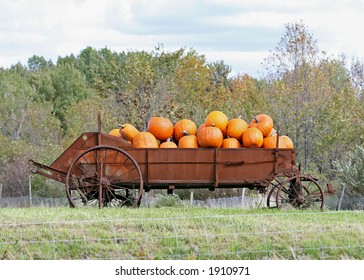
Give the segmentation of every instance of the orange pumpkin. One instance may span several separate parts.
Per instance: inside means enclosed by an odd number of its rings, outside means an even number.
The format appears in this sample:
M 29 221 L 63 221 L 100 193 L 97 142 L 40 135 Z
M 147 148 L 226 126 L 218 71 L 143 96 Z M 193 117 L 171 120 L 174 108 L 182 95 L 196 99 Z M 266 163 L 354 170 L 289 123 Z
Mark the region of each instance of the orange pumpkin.
M 169 119 L 161 117 L 152 117 L 149 121 L 147 126 L 148 132 L 152 133 L 158 140 L 165 141 L 173 135 L 173 129 L 174 127 L 172 123 Z
M 242 138 L 242 142 L 244 147 L 249 148 L 256 147 L 258 148 L 262 146 L 263 142 L 263 135 L 261 131 L 258 128 L 254 127 L 250 127 L 243 133 Z
M 205 123 L 203 123 L 198 127 L 196 135 L 198 136 L 199 133 L 201 129 L 205 127 Z
M 235 138 L 225 138 L 222 143 L 221 148 L 240 148 L 241 146 L 240 142 Z
M 223 135 L 221 131 L 218 127 L 210 126 L 208 126 L 201 129 L 197 137 L 199 146 L 202 147 L 207 148 L 209 147 L 214 148 L 218 148 L 222 145 L 223 139 Z
M 218 128 L 223 132 L 225 131 L 228 124 L 228 118 L 223 112 L 219 111 L 211 111 L 206 118 L 205 123 L 205 127 L 214 126 Z
M 159 144 L 157 140 L 153 134 L 149 132 L 139 132 L 134 138 L 132 144 L 133 142 L 133 146 L 137 148 L 158 148 L 159 146 Z
M 280 140 L 282 139 L 285 143 L 286 144 L 286 148 L 293 149 L 294 147 L 293 141 L 287 136 L 286 135 L 282 135 Z
M 166 142 L 161 143 L 159 147 L 162 148 L 177 148 L 177 144 L 170 140 L 169 141 L 170 137 Z
M 239 118 L 235 118 L 230 120 L 229 120 L 226 133 L 227 137 L 234 138 L 240 140 L 244 131 L 248 128 L 248 125 L 243 119 Z
M 260 114 L 256 116 L 255 116 L 253 120 L 250 122 L 249 127 L 255 127 L 259 129 L 262 133 L 264 138 L 265 137 L 268 136 L 273 127 L 273 121 L 271 117 L 269 115 L 265 114 Z
M 113 129 L 107 134 L 118 137 L 122 137 L 123 136 L 119 133 L 119 129 Z
M 197 127 L 195 123 L 191 120 L 187 119 L 184 119 L 177 121 L 174 127 L 173 134 L 174 139 L 178 142 L 180 138 L 186 135 L 187 132 L 190 135 L 196 135 L 197 131 Z
M 277 134 L 272 135 L 274 136 L 266 137 L 263 140 L 262 148 L 276 148 L 277 140 Z M 284 140 L 283 140 L 280 135 L 279 139 L 278 148 L 286 148 L 286 144 Z
M 196 135 L 186 135 L 182 137 L 181 137 L 178 143 L 178 147 L 181 148 L 198 148 L 199 146 L 198 142 L 197 137 Z
M 266 137 L 269 137 L 275 135 L 277 132 L 275 128 L 272 128 L 271 130 Z
M 119 132 L 124 139 L 128 141 L 132 141 L 133 139 L 139 132 L 133 125 L 126 123 L 127 124 L 120 125 L 120 129 Z

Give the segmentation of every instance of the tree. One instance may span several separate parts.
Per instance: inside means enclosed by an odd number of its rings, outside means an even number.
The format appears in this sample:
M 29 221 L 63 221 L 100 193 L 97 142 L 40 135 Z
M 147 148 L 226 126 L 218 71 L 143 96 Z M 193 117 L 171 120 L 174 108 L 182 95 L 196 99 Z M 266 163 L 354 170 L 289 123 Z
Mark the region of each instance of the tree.
M 352 59 L 351 68 L 351 79 L 356 91 L 356 96 L 364 108 L 364 62 L 359 60 L 360 59 Z
M 67 134 L 63 137 L 64 141 L 63 145 L 65 149 L 71 145 L 82 133 L 89 131 L 97 131 L 98 127 L 97 118 L 98 113 L 101 113 L 102 121 L 102 128 L 103 132 L 108 133 L 111 129 L 118 128 L 118 124 L 122 123 L 122 122 L 115 113 L 117 109 L 115 105 L 115 99 L 112 97 L 103 97 L 96 95 L 79 102 L 69 107 L 68 113 L 65 117 L 65 123 L 67 127 Z
M 302 163 L 303 168 L 317 170 L 325 174 L 329 177 L 334 177 L 333 162 L 344 156 L 355 144 L 362 143 L 363 133 L 362 111 L 358 105 L 358 100 L 355 96 L 355 92 L 343 57 L 336 58 L 322 55 L 317 46 L 317 42 L 309 32 L 304 24 L 300 22 L 286 25 L 286 31 L 275 51 L 265 61 L 264 65 L 267 72 L 265 80 L 264 94 L 269 102 L 272 114 L 282 133 L 288 134 L 294 141 L 298 156 L 298 162 Z
M 287 119 L 289 123 L 295 127 L 293 138 L 296 146 L 303 154 L 303 163 L 306 167 L 310 154 L 310 131 L 313 122 L 311 113 L 314 109 L 310 106 L 317 100 L 312 90 L 312 81 L 314 78 L 314 73 L 313 69 L 318 61 L 319 50 L 317 46 L 317 42 L 309 32 L 307 27 L 301 22 L 285 25 L 285 32 L 275 50 L 265 61 L 264 66 L 268 73 L 266 79 L 271 82 L 275 82 L 277 86 L 281 86 L 281 100 L 283 103 L 273 109 L 277 116 L 281 115 L 281 119 Z M 282 117 L 282 105 L 290 107 L 291 109 L 290 113 Z M 283 81 L 282 85 L 277 81 Z
M 174 82 L 176 95 L 176 118 L 189 118 L 198 123 L 204 122 L 207 114 L 216 103 L 213 98 L 211 68 L 209 68 L 205 58 L 203 55 L 199 55 L 195 50 L 191 50 L 184 54 L 179 61 Z
M 34 156 L 42 155 L 43 159 L 54 154 L 52 148 L 45 152 L 45 147 L 56 147 L 60 136 L 59 123 L 51 113 L 51 106 L 36 99 L 36 93 L 34 88 L 28 82 L 27 77 L 21 76 L 15 71 L 8 70 L 0 73 L 0 174 L 0 180 L 3 185 L 3 196 L 26 195 L 28 190 L 27 185 L 29 177 L 28 160 Z
M 64 130 L 66 130 L 65 121 L 65 116 L 69 107 L 76 103 L 89 97 L 92 95 L 92 91 L 87 82 L 83 74 L 71 64 L 65 63 L 61 63 L 51 69 L 44 69 L 43 71 L 39 71 L 33 74 L 31 83 L 34 85 L 37 91 L 37 98 L 50 103 L 54 114 L 60 121 Z
M 261 83 L 257 80 L 253 78 L 246 74 L 242 75 L 241 74 L 231 79 L 231 92 L 228 98 L 230 99 L 230 109 L 231 115 L 236 117 L 241 116 L 244 120 L 248 122 L 253 119 L 253 117 L 262 112 L 270 114 L 269 109 L 269 103 L 265 95 L 262 94 Z
M 174 80 L 176 70 L 183 50 L 178 50 L 167 54 L 163 49 L 158 48 L 152 52 L 129 52 L 126 57 L 125 76 L 120 82 L 127 81 L 123 87 L 117 93 L 117 101 L 120 108 L 120 114 L 124 121 L 128 121 L 133 123 L 141 130 L 146 130 L 149 119 L 155 115 L 162 115 L 171 119 L 175 118 L 176 112 L 175 108 L 176 104 L 176 96 Z
M 0 128 L 3 135 L 9 139 L 14 140 L 19 140 L 24 132 L 28 129 L 27 123 L 29 120 L 29 111 L 30 111 L 35 93 L 34 89 L 28 84 L 26 80 L 22 78 L 19 74 L 8 71 L 0 74 Z
M 28 66 L 29 70 L 34 71 L 45 69 L 49 67 L 53 67 L 54 66 L 51 60 L 47 61 L 43 56 L 39 56 L 33 55 L 32 57 L 28 59 Z
M 347 156 L 339 161 L 335 161 L 334 166 L 339 178 L 343 184 L 345 184 L 348 188 L 349 193 L 353 194 L 357 194 L 364 195 L 364 147 L 357 145 L 354 150 L 348 153 Z

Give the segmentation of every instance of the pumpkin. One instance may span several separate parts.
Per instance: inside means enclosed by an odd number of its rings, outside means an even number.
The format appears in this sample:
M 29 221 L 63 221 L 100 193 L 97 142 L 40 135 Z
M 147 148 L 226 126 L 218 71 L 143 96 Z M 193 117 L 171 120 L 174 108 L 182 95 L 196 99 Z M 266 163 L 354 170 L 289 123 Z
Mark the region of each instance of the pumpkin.
M 240 142 L 235 138 L 225 138 L 222 143 L 221 148 L 240 148 L 241 146 Z
M 113 129 L 107 134 L 118 137 L 122 137 L 123 136 L 119 133 L 119 129 Z
M 223 132 L 225 131 L 228 124 L 228 118 L 223 112 L 219 111 L 211 111 L 207 116 L 205 120 L 205 127 L 214 126 L 218 128 Z
M 198 143 L 200 147 L 208 148 L 209 147 L 214 148 L 218 148 L 222 145 L 223 139 L 223 134 L 219 128 L 214 126 L 207 126 L 203 128 L 202 128 L 199 133 L 197 137 Z
M 227 137 L 234 138 L 240 140 L 244 131 L 248 128 L 248 125 L 243 119 L 239 118 L 234 118 L 230 120 L 229 121 L 227 126 L 226 133 Z
M 178 143 L 178 147 L 181 148 L 198 148 L 199 146 L 198 142 L 197 137 L 196 135 L 186 135 L 182 137 L 181 137 Z
M 205 127 L 205 123 L 203 123 L 198 127 L 196 135 L 198 136 L 199 133 L 201 129 Z
M 272 128 L 271 130 L 266 137 L 269 137 L 275 135 L 277 132 L 275 128 Z
M 173 142 L 171 138 L 168 138 L 166 142 L 161 143 L 159 147 L 162 148 L 177 148 L 177 144 L 174 142 Z
M 273 121 L 271 117 L 269 115 L 265 114 L 260 114 L 256 116 L 255 116 L 253 120 L 250 122 L 249 127 L 255 127 L 259 129 L 262 133 L 264 138 L 265 137 L 268 136 L 273 127 Z
M 273 136 L 265 137 L 263 140 L 262 148 L 276 148 L 277 140 L 277 135 L 279 134 L 274 134 Z M 280 135 L 279 139 L 278 148 L 286 148 L 286 144 L 284 140 L 283 140 Z
M 169 119 L 162 117 L 153 117 L 149 120 L 147 128 L 148 132 L 152 133 L 158 140 L 165 141 L 173 135 L 173 129 L 174 127 L 172 123 Z
M 263 135 L 261 131 L 258 128 L 254 127 L 250 127 L 243 133 L 242 138 L 242 142 L 244 147 L 249 148 L 256 147 L 258 148 L 262 146 L 263 142 Z
M 119 132 L 124 139 L 128 141 L 132 141 L 133 139 L 139 132 L 133 125 L 126 123 L 127 124 L 120 125 L 120 129 Z
M 197 127 L 195 123 L 191 120 L 187 119 L 184 119 L 177 121 L 174 127 L 173 134 L 174 139 L 178 142 L 180 138 L 186 135 L 187 132 L 190 135 L 196 135 L 197 131 Z
M 134 138 L 132 144 L 133 142 L 133 146 L 137 148 L 158 148 L 159 146 L 159 144 L 157 140 L 153 134 L 149 132 L 139 132 Z
M 279 136 L 281 137 L 280 140 L 282 139 L 285 143 L 286 144 L 286 148 L 293 149 L 294 147 L 293 141 L 287 136 L 285 135 L 281 135 L 283 136 Z

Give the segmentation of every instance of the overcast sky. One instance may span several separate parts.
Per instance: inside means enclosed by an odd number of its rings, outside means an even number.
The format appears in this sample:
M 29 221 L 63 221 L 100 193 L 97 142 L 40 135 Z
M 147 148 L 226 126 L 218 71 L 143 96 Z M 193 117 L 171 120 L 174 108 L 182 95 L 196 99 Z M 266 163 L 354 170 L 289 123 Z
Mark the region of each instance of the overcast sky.
M 19 62 L 26 64 L 31 55 L 38 55 L 56 62 L 57 57 L 71 54 L 78 55 L 80 51 L 88 46 L 98 49 L 106 47 L 114 51 L 143 50 L 152 51 L 160 42 L 166 51 L 173 51 L 183 47 L 194 49 L 210 61 L 222 60 L 231 67 L 234 73 L 246 73 L 257 77 L 263 61 L 275 47 L 284 33 L 284 24 L 302 21 L 317 40 L 319 49 L 334 55 L 345 54 L 350 60 L 354 56 L 364 61 L 364 0 L 211 0 L 65 0 L 0 0 L 0 67 L 7 68 Z

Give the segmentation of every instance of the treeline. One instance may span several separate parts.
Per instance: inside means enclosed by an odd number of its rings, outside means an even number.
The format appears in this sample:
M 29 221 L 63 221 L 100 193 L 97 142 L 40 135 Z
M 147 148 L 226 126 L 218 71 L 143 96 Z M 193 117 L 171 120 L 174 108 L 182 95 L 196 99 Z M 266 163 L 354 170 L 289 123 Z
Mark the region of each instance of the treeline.
M 262 64 L 262 78 L 255 78 L 245 74 L 231 75 L 231 68 L 222 61 L 208 62 L 204 56 L 191 49 L 182 48 L 175 51 L 165 51 L 161 44 L 151 52 L 139 51 L 115 52 L 107 48 L 97 50 L 89 46 L 78 54 L 61 57 L 54 63 L 40 56 L 32 56 L 26 65 L 17 64 L 7 69 L 0 69 L 0 180 L 3 196 L 27 195 L 29 175 L 28 158 L 50 165 L 82 132 L 97 130 L 97 113 L 101 111 L 103 119 L 103 129 L 106 133 L 121 123 L 131 123 L 141 130 L 145 130 L 150 117 L 157 115 L 167 117 L 173 122 L 183 118 L 190 118 L 200 125 L 211 110 L 221 110 L 230 118 L 241 116 L 248 122 L 257 114 L 266 113 L 272 116 L 276 126 L 293 140 L 303 170 L 328 180 L 336 179 L 336 163 L 347 161 L 347 157 L 364 144 L 364 107 L 363 103 L 364 77 L 364 63 L 353 58 L 350 68 L 346 63 L 346 58 L 329 56 L 317 48 L 317 43 L 302 22 L 286 25 L 285 32 L 276 48 Z M 33 194 L 41 196 L 53 196 L 64 195 L 64 190 L 36 175 L 32 180 Z

